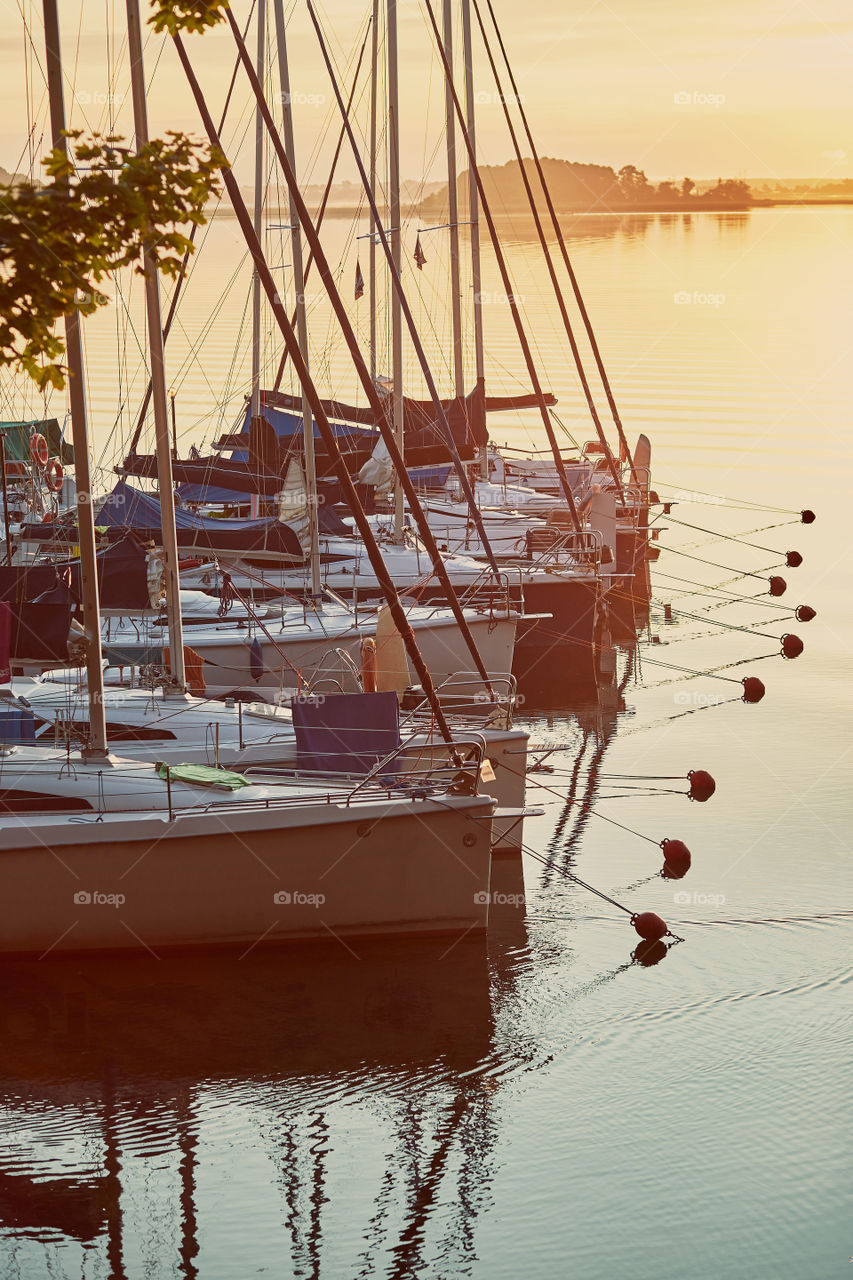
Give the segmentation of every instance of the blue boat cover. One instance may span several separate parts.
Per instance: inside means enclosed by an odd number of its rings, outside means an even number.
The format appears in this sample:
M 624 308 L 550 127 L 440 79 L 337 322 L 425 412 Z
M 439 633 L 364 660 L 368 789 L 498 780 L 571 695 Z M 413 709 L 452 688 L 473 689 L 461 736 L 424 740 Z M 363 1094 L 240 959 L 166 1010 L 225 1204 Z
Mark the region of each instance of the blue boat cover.
M 252 496 L 247 492 L 226 489 L 216 485 L 194 484 L 187 483 L 177 487 L 176 491 L 181 500 L 186 502 L 215 503 L 247 506 Z M 321 493 L 318 511 L 318 525 L 320 532 L 334 536 L 349 536 L 352 531 L 342 520 L 332 507 L 326 504 Z M 241 519 L 241 524 L 247 522 Z
M 200 549 L 269 550 L 303 559 L 301 543 L 295 531 L 277 519 L 219 519 L 178 508 L 175 515 L 179 547 Z M 96 522 L 98 526 L 132 529 L 157 541 L 161 524 L 160 502 L 158 496 L 134 489 L 123 480 L 119 480 L 97 512 Z
M 227 505 L 241 505 L 248 506 L 252 496 L 248 493 L 229 489 L 213 484 L 206 485 L 200 484 L 185 483 L 176 486 L 176 492 L 181 501 L 188 503 L 219 503 Z
M 295 414 L 264 403 L 261 414 L 272 427 L 277 438 L 282 439 L 297 435 L 301 436 L 303 432 L 303 419 L 301 414 Z M 331 430 L 336 437 L 363 437 L 369 440 L 379 438 L 379 430 L 344 422 L 330 421 Z M 248 438 L 251 422 L 251 406 L 248 406 L 242 430 Z M 316 439 L 321 437 L 317 424 L 313 421 L 313 433 Z M 248 460 L 248 454 L 238 457 L 235 453 L 234 460 Z
M 310 771 L 335 773 L 366 774 L 400 745 L 399 706 L 396 693 L 392 691 L 357 694 L 336 694 L 295 699 L 291 705 L 297 748 L 298 768 Z M 397 771 L 395 762 L 389 773 Z

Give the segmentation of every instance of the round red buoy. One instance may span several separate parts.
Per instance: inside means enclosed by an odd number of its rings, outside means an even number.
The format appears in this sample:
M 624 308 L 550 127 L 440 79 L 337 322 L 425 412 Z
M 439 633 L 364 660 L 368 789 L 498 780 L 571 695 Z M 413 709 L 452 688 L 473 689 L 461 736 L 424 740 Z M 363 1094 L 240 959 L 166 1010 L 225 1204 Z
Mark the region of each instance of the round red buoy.
M 787 585 L 783 577 L 777 576 L 771 576 L 769 580 L 769 592 L 771 596 L 776 597 L 782 596 L 787 588 Z
M 700 802 L 706 802 L 714 793 L 716 788 L 715 779 L 705 770 L 691 770 L 687 776 L 690 786 L 689 794 L 691 799 Z
M 631 922 L 639 936 L 647 941 L 656 942 L 665 936 L 669 931 L 666 922 L 654 912 L 644 912 L 632 915 Z
M 652 941 L 644 941 L 640 942 L 632 954 L 632 960 L 646 967 L 650 967 L 659 963 L 668 953 L 668 948 L 662 940 Z
M 765 695 L 766 690 L 762 681 L 756 677 L 747 677 L 742 680 L 744 690 L 743 697 L 743 701 L 750 703 L 757 703 L 761 701 Z
M 801 512 L 801 522 L 804 524 L 810 524 L 814 522 L 816 518 L 815 514 L 811 509 L 806 509 Z
M 803 641 L 796 635 L 792 633 L 787 633 L 781 637 L 781 651 L 783 656 L 787 659 L 795 659 L 803 652 L 804 646 Z
M 786 553 L 786 565 L 789 567 L 799 567 L 803 561 L 802 555 L 796 551 L 790 551 Z
M 681 879 L 690 868 L 692 860 L 689 849 L 683 841 L 676 839 L 664 839 L 661 843 L 664 859 L 663 875 L 667 878 L 674 879 Z
M 798 620 L 805 623 L 809 622 L 816 617 L 816 611 L 811 607 L 807 605 L 801 605 L 796 608 L 795 615 Z

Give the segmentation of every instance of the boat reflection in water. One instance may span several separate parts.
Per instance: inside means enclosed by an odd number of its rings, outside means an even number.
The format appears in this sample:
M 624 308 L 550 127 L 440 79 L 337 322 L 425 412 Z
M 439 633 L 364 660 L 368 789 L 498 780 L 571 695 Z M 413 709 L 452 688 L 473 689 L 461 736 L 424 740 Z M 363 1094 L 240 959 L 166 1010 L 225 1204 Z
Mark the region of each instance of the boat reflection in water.
M 413 1275 L 424 1265 L 424 1248 L 457 1275 L 474 1249 L 474 1222 L 489 1200 L 490 1162 L 495 1141 L 492 986 L 501 955 L 524 940 L 523 909 L 498 924 L 498 959 L 488 956 L 484 939 L 434 939 L 257 947 L 239 960 L 233 952 L 156 959 L 147 954 L 5 963 L 0 968 L 3 1056 L 0 1084 L 6 1138 L 0 1171 L 0 1251 L 8 1276 L 224 1275 L 253 1274 L 267 1262 L 281 1275 L 317 1275 L 322 1274 Z M 505 866 L 502 884 L 516 874 Z

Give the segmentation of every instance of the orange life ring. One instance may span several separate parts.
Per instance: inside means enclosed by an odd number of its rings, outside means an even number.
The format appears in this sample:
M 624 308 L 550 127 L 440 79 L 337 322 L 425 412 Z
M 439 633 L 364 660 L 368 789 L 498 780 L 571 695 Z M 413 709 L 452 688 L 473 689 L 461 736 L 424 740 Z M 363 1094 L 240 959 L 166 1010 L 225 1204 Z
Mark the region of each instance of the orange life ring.
M 39 433 L 33 433 L 30 439 L 30 454 L 32 461 L 43 468 L 47 463 L 49 458 L 49 451 L 47 442 L 44 436 Z
M 57 493 L 61 491 L 63 483 L 64 472 L 61 464 L 57 458 L 51 458 L 44 471 L 44 479 L 49 489 Z

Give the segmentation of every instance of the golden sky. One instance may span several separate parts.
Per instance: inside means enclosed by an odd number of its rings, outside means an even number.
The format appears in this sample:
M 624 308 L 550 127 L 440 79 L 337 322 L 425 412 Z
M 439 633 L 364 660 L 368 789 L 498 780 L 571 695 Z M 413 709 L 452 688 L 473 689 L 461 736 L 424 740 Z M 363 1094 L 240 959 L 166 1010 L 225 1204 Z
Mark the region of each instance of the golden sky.
M 578 0 L 573 5 L 551 0 L 493 0 L 541 153 L 617 167 L 633 162 L 654 178 L 741 176 L 753 178 L 853 176 L 853 74 L 853 12 L 846 0 L 714 0 Z M 63 48 L 74 125 L 101 128 L 108 124 L 110 94 L 119 130 L 128 131 L 128 75 L 123 46 L 124 3 L 112 0 L 61 0 Z M 441 120 L 442 86 L 424 10 L 419 0 L 399 0 L 401 85 L 402 167 L 404 177 L 442 179 Z M 25 168 L 29 101 L 35 105 L 35 152 L 44 152 L 43 52 L 40 4 L 21 0 L 0 0 L 3 19 L 0 46 L 4 72 L 0 86 L 0 166 Z M 292 81 L 303 173 L 314 155 L 317 177 L 331 145 L 332 102 L 303 1 L 287 4 Z M 171 127 L 199 131 L 199 123 L 172 51 L 161 37 L 150 36 L 146 52 L 152 133 Z M 491 164 L 509 159 L 510 146 L 479 39 L 475 41 L 480 159 Z M 326 0 L 319 10 L 344 79 L 363 36 L 369 5 L 362 0 Z M 218 116 L 233 59 L 233 43 L 225 30 L 190 38 L 190 51 Z M 242 179 L 249 180 L 250 140 L 237 152 L 235 140 L 248 123 L 248 90 L 240 86 L 227 142 Z M 22 10 L 32 30 L 35 57 L 27 61 Z M 234 0 L 241 25 L 250 9 L 246 0 Z M 356 177 L 352 162 L 345 163 L 341 176 Z M 366 120 L 363 100 L 358 120 Z

